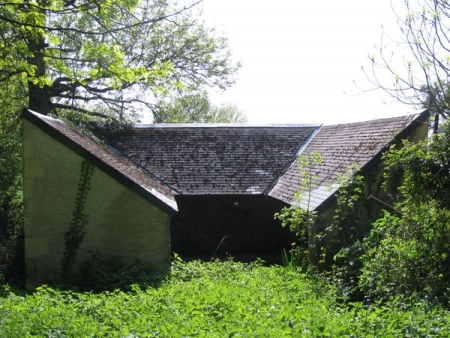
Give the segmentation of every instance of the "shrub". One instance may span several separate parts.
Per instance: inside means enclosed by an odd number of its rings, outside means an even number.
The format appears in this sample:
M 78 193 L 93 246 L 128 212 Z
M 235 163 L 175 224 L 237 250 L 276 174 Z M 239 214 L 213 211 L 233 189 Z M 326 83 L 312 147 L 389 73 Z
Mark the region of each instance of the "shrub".
M 72 285 L 66 285 L 66 287 L 74 287 L 81 290 L 89 290 L 94 292 L 111 291 L 116 289 L 125 290 L 131 290 L 133 284 L 143 287 L 152 286 L 154 287 L 158 285 L 168 276 L 169 270 L 164 268 L 156 269 L 144 264 L 137 260 L 131 263 L 123 263 L 120 257 L 105 258 L 98 252 L 94 252 L 90 259 L 84 262 L 81 269 L 81 278 L 72 280 Z
M 394 196 L 396 213 L 387 213 L 373 224 L 373 229 L 364 244 L 365 253 L 362 258 L 363 264 L 360 286 L 370 300 L 380 299 L 390 299 L 398 295 L 408 296 L 416 293 L 419 297 L 441 302 L 450 306 L 450 201 L 448 197 L 450 193 L 450 124 L 446 123 L 442 127 L 441 133 L 435 136 L 429 141 L 418 144 L 404 143 L 402 147 L 393 148 L 385 157 L 387 182 L 393 175 L 402 178 Z

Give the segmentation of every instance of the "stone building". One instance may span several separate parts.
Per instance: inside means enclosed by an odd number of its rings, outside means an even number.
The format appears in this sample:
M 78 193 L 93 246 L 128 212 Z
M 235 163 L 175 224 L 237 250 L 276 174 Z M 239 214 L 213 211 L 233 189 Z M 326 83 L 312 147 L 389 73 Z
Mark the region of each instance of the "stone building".
M 106 145 L 61 121 L 29 111 L 24 114 L 24 173 L 26 272 L 29 283 L 38 283 L 59 276 L 69 247 L 65 241 L 76 226 L 82 224 L 82 238 L 76 250 L 75 267 L 88 257 L 90 251 L 98 251 L 105 256 L 120 256 L 127 260 L 138 259 L 144 263 L 155 266 L 168 265 L 171 251 L 186 257 L 205 257 L 229 255 L 236 257 L 257 256 L 269 259 L 289 246 L 293 238 L 288 229 L 282 228 L 272 215 L 283 207 L 299 202 L 293 197 L 300 188 L 301 169 L 298 164 L 298 158 L 318 151 L 322 157 L 322 162 L 313 168 L 318 177 L 308 195 L 310 207 L 324 215 L 332 205 L 338 188 L 337 179 L 352 165 L 357 166 L 363 174 L 379 177 L 381 154 L 393 143 L 403 138 L 420 139 L 426 137 L 428 113 L 339 125 L 270 125 L 260 126 L 228 124 L 208 125 L 137 125 L 131 130 L 120 133 L 114 145 Z M 379 178 L 374 178 L 370 193 L 379 196 Z M 77 198 L 82 200 L 82 208 L 77 208 Z M 91 168 L 92 176 L 85 174 L 86 168 Z

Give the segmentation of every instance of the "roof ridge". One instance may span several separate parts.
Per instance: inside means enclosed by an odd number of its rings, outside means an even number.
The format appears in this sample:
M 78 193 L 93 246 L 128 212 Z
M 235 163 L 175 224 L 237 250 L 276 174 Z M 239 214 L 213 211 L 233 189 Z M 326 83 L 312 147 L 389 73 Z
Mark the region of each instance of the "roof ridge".
M 140 129 L 146 129 L 165 128 L 169 129 L 188 128 L 198 129 L 205 128 L 209 129 L 216 128 L 288 128 L 311 127 L 319 127 L 323 124 L 282 124 L 258 124 L 236 123 L 163 123 L 161 124 L 135 124 L 133 128 Z
M 411 118 L 411 121 L 414 120 L 424 113 L 424 112 L 428 110 L 425 110 L 419 113 L 406 113 L 401 115 L 388 117 L 370 119 L 358 121 L 348 122 L 343 123 L 323 124 L 327 127 L 345 126 L 349 126 L 359 124 L 374 122 L 385 122 L 391 120 L 396 120 L 400 119 Z

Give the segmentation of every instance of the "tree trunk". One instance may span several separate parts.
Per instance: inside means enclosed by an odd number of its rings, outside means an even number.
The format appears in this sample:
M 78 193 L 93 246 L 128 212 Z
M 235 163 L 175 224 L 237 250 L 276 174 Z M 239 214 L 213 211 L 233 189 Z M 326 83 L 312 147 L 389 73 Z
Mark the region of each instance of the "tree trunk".
M 50 90 L 48 85 L 36 83 L 36 80 L 46 78 L 46 62 L 44 57 L 46 45 L 45 36 L 39 34 L 34 31 L 34 35 L 31 31 L 28 35 L 27 41 L 31 56 L 28 57 L 27 60 L 30 70 L 28 81 L 28 92 L 29 102 L 28 104 L 30 109 L 47 116 L 52 109 Z M 46 0 L 38 1 L 38 4 L 44 8 L 48 5 Z
M 439 115 L 437 112 L 434 117 L 433 132 L 433 134 L 437 134 L 439 129 Z

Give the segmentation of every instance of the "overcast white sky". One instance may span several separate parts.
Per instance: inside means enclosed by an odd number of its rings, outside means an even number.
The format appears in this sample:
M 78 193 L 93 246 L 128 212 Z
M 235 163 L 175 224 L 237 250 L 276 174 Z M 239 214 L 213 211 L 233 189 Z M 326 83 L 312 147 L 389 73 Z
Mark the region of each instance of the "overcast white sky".
M 217 104 L 228 102 L 236 104 L 248 118 L 250 123 L 321 123 L 330 124 L 364 120 L 405 114 L 414 110 L 398 103 L 384 104 L 393 101 L 382 90 L 359 95 L 348 95 L 359 93 L 352 81 L 369 86 L 361 70 L 362 65 L 369 65 L 367 55 L 374 52 L 374 45 L 379 44 L 382 24 L 388 32 L 396 32 L 395 18 L 391 10 L 389 0 L 326 0 L 318 1 L 296 0 L 204 0 L 203 11 L 205 21 L 227 36 L 234 59 L 242 62 L 237 84 L 222 95 L 212 94 L 212 101 Z

